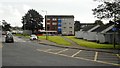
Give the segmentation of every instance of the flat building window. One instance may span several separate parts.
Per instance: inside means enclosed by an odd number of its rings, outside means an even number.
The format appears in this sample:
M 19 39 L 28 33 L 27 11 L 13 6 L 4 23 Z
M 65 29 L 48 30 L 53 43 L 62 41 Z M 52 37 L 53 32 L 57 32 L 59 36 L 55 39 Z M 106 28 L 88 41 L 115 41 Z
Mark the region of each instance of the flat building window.
M 50 26 L 48 24 L 47 26 L 47 30 L 50 30 Z
M 47 20 L 50 20 L 50 18 L 47 18 Z
M 70 34 L 72 34 L 72 31 L 69 31 Z
M 57 23 L 55 22 L 53 22 L 52 25 L 57 25 Z
M 55 30 L 58 28 L 55 26 L 53 26 L 52 29 Z
M 62 27 L 65 28 L 67 27 Z
M 53 22 L 54 21 L 58 20 L 56 18 L 52 18 Z
M 50 23 L 46 23 L 49 25 L 50 25 Z

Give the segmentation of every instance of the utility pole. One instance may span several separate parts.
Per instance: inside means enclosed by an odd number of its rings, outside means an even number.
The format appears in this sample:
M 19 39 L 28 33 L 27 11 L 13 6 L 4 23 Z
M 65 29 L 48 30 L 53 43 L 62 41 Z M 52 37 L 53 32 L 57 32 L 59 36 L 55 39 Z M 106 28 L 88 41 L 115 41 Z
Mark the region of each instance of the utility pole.
M 115 50 L 116 46 L 115 48 L 116 40 L 116 30 L 117 30 L 115 26 L 116 26 L 116 20 L 117 22 L 116 18 L 117 20 L 116 14 L 117 16 L 118 11 L 116 7 L 118 6 L 115 4 L 116 8 L 115 6 L 114 13 L 115 13 L 114 16 L 114 27 L 113 40 L 113 45 Z
M 45 18 L 45 26 L 46 28 L 45 27 L 46 31 L 46 41 L 48 39 L 48 35 L 47 28 L 47 11 L 45 10 L 43 10 L 41 11 L 46 13 Z

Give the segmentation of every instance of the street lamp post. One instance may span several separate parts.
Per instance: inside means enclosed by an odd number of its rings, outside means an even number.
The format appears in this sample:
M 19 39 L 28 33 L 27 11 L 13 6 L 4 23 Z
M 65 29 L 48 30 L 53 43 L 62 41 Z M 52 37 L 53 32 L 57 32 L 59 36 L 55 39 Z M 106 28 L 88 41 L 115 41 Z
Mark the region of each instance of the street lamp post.
M 47 27 L 47 11 L 45 10 L 43 10 L 41 11 L 46 13 L 45 20 L 45 26 L 46 28 L 45 27 L 46 31 L 46 41 L 48 38 Z

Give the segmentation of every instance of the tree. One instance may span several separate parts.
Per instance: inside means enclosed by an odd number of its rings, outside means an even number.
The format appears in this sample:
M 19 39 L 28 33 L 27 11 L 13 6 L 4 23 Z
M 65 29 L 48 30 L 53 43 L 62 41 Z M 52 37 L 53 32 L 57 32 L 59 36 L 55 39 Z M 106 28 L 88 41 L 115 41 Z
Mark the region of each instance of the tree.
M 98 5 L 97 8 L 92 9 L 93 13 L 93 15 L 96 15 L 94 16 L 100 19 L 107 18 L 105 19 L 109 18 L 120 19 L 120 0 L 112 0 L 114 1 L 108 0 L 101 0 L 103 3 L 103 4 Z M 100 0 L 96 0 L 99 1 L 100 1 Z
M 94 24 L 95 25 L 103 25 L 103 22 L 100 20 L 96 20 Z
M 93 13 L 93 15 L 96 15 L 94 16 L 100 19 L 113 19 L 114 25 L 115 28 L 117 26 L 118 29 L 120 25 L 119 26 L 120 22 L 117 21 L 120 21 L 120 0 L 95 0 L 97 1 L 101 1 L 104 3 L 99 5 L 98 4 L 97 8 L 92 9 Z
M 75 21 L 74 28 L 75 31 L 80 31 L 81 27 L 81 25 L 79 21 Z
M 11 28 L 10 24 L 9 24 L 4 20 L 2 20 L 2 22 L 3 26 L 2 24 L 2 30 L 5 31 L 10 31 L 10 27 Z
M 23 23 L 22 29 L 27 30 L 32 30 L 33 33 L 35 30 L 43 29 L 43 23 L 42 25 L 43 20 L 43 16 L 39 14 L 36 10 L 32 9 L 28 10 L 29 11 L 25 14 L 26 15 L 22 17 L 22 25 Z
M 100 19 L 106 19 L 104 18 L 108 19 L 112 18 L 114 21 L 114 34 L 113 35 L 114 47 L 115 49 L 115 39 L 116 35 L 115 37 L 116 24 L 117 26 L 119 25 L 115 23 L 118 21 L 116 20 L 120 20 L 120 0 L 111 0 L 113 1 L 109 0 L 102 0 L 103 2 L 103 4 L 98 5 L 98 7 L 94 9 L 92 9 L 93 13 L 95 16 L 96 17 Z M 118 22 L 119 23 L 120 25 L 120 22 Z M 118 30 L 118 32 L 119 32 L 119 31 Z

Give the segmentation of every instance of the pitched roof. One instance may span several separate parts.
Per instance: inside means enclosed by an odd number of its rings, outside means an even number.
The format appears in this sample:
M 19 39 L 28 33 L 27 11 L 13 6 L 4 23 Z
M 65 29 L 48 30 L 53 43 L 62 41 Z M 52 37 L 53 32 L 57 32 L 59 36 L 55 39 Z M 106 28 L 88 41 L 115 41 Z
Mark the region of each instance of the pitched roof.
M 115 32 L 111 29 L 108 31 L 106 32 Z
M 90 26 L 91 25 L 83 27 L 83 30 L 81 31 L 87 31 L 94 27 L 95 26 L 97 25 L 92 25 Z
M 98 28 L 92 31 L 93 32 L 101 32 L 114 24 L 115 23 L 108 23 L 104 25 L 102 25 Z

